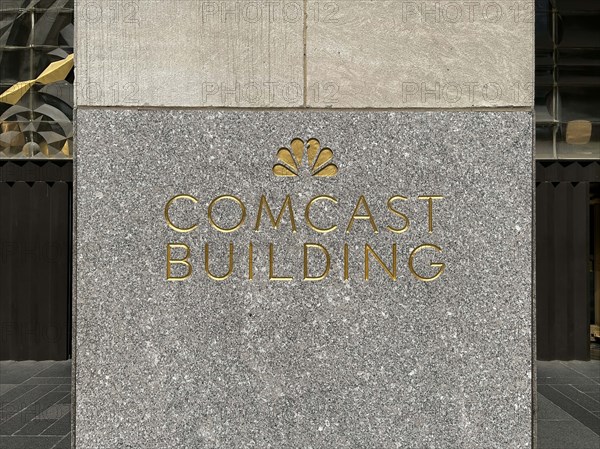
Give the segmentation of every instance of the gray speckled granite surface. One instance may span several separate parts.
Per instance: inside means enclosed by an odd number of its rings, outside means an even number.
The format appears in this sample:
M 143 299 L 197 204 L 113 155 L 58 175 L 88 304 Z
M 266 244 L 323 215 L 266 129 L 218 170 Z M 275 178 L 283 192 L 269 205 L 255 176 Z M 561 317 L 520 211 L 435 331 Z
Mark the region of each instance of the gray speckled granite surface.
M 76 441 L 78 449 L 125 448 L 469 448 L 531 448 L 531 411 L 532 115 L 524 112 L 289 112 L 109 110 L 80 109 L 77 114 L 77 240 Z M 335 178 L 313 178 L 304 167 L 297 178 L 276 178 L 271 171 L 278 149 L 297 137 L 306 140 L 313 137 L 332 150 L 339 172 Z M 237 232 L 223 234 L 210 227 L 207 218 L 208 202 L 223 193 L 241 198 L 247 210 L 246 222 Z M 303 245 L 307 242 L 323 244 L 331 254 L 331 271 L 322 282 L 303 282 Z M 169 242 L 186 243 L 191 249 L 192 277 L 182 283 L 165 281 L 166 247 Z M 253 231 L 260 197 L 265 194 L 276 215 L 287 193 L 292 200 L 298 232 L 292 234 L 287 216 L 275 231 L 264 214 L 260 232 Z M 369 282 L 364 281 L 364 246 L 366 242 L 390 265 L 392 244 L 397 243 L 397 280 L 393 282 L 372 256 Z M 411 250 L 424 243 L 437 244 L 443 252 L 424 251 L 415 257 L 415 270 L 427 277 L 436 272 L 429 262 L 443 262 L 447 268 L 435 282 L 421 282 L 406 267 Z M 338 230 L 322 235 L 307 228 L 303 209 L 309 199 L 321 193 L 337 198 L 338 204 L 319 202 L 310 214 L 317 226 L 339 225 Z M 192 233 L 176 233 L 165 224 L 164 203 L 181 192 L 195 196 L 199 202 L 179 201 L 170 212 L 179 227 L 198 226 Z M 226 273 L 229 242 L 234 244 L 234 272 L 224 283 L 209 279 L 204 270 L 204 243 L 210 244 L 210 269 L 216 274 Z M 379 232 L 375 235 L 369 220 L 356 220 L 350 233 L 344 232 L 360 194 L 366 197 Z M 233 226 L 240 212 L 226 200 L 214 208 L 214 219 L 224 227 Z M 393 195 L 405 196 L 393 206 L 410 218 L 410 230 L 399 235 L 388 231 L 385 226 L 401 228 L 404 220 L 387 210 L 386 201 Z M 274 245 L 274 275 L 294 277 L 290 282 L 269 282 L 269 243 Z M 433 233 L 428 232 L 428 204 L 417 196 L 442 195 L 433 205 Z M 310 251 L 309 274 L 318 273 L 323 267 L 318 248 Z M 254 245 L 254 280 L 248 280 L 248 242 Z M 343 243 L 348 243 L 349 280 L 343 281 Z M 174 266 L 176 276 L 186 267 Z

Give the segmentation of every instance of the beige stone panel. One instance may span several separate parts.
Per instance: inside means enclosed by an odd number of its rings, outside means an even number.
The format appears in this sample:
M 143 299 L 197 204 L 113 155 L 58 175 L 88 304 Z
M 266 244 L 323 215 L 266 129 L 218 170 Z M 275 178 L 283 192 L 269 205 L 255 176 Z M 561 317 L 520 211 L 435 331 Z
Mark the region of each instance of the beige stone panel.
M 169 106 L 295 107 L 303 104 L 303 58 L 304 6 L 302 0 L 269 1 L 131 0 L 77 0 L 76 6 L 76 93 L 78 106 Z
M 307 0 L 307 104 L 314 107 L 393 108 L 447 108 L 533 106 L 534 5 L 532 0 L 461 1 L 347 0 Z

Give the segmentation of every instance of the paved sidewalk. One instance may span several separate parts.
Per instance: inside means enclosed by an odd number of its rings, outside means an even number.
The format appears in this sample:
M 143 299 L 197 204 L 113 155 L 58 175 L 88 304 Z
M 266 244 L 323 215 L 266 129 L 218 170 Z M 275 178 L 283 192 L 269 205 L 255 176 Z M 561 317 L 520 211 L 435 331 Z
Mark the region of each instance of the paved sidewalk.
M 48 361 L 40 362 L 5 362 L 0 362 L 0 448 L 5 449 L 70 449 L 71 395 L 71 361 L 59 362 Z M 538 449 L 600 449 L 600 360 L 588 362 L 538 362 Z
M 564 361 L 537 362 L 538 370 L 538 449 L 600 449 L 600 361 L 593 360 L 588 362 L 576 361 L 562 362 Z
M 70 449 L 71 445 L 70 433 L 71 421 L 71 361 L 56 362 L 52 361 L 36 362 L 32 361 L 16 362 L 3 360 L 0 364 L 0 448 L 5 449 Z

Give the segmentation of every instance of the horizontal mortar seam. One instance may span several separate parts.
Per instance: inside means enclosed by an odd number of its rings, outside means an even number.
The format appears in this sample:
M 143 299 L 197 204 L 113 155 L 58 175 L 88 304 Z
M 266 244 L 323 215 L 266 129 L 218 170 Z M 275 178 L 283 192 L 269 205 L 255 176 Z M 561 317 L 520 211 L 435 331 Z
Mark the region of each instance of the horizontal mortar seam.
M 201 107 L 191 106 L 108 106 L 104 105 L 100 106 L 81 105 L 75 108 L 79 110 L 92 110 L 96 109 L 119 110 L 157 111 L 162 110 L 166 111 L 175 110 L 204 111 L 233 111 L 256 112 L 528 112 L 533 113 L 534 109 L 528 106 L 518 107 L 460 108 L 422 108 L 418 107 L 410 108 L 304 108 L 292 107 L 288 108 L 284 107 L 270 108 L 237 107 L 219 106 L 203 106 Z

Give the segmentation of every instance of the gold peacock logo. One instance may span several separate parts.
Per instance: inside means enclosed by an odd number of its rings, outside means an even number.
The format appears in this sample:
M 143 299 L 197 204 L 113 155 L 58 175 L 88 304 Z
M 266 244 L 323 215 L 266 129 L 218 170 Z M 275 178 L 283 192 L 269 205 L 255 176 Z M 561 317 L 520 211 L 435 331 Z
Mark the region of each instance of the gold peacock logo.
M 282 177 L 292 177 L 299 176 L 302 165 L 305 155 L 311 176 L 322 177 L 332 177 L 336 175 L 338 171 L 338 167 L 332 163 L 333 157 L 333 151 L 329 148 L 321 148 L 319 140 L 312 138 L 305 143 L 302 139 L 297 138 L 291 141 L 290 148 L 280 148 L 277 154 L 278 162 L 273 166 L 272 170 L 275 176 Z

